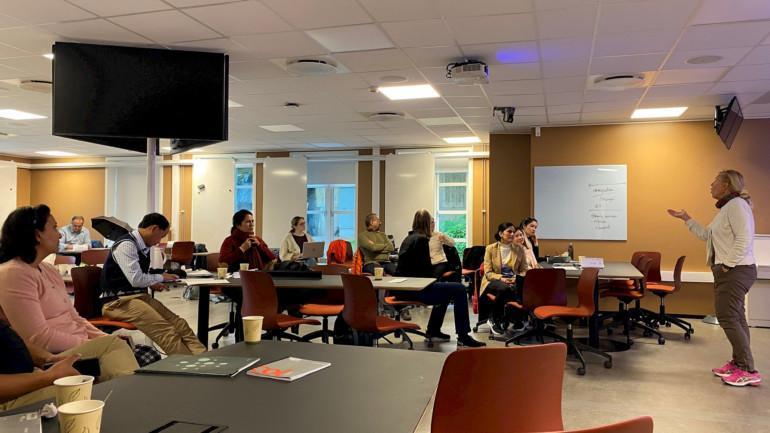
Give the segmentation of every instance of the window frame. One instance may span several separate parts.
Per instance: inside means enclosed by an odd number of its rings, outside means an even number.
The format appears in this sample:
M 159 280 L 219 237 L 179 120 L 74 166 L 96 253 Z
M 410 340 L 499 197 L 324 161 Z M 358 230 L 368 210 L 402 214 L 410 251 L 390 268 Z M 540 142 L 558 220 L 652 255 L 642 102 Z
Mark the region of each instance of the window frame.
M 465 215 L 465 238 L 452 238 L 456 244 L 461 242 L 468 246 L 470 224 L 469 217 L 470 195 L 469 197 L 470 184 L 469 180 L 470 174 L 470 170 L 448 169 L 436 169 L 435 175 L 436 177 L 435 181 L 436 189 L 435 198 L 435 205 L 436 213 L 435 217 L 436 225 L 436 230 L 440 231 L 442 216 L 461 215 Z M 441 210 L 440 203 L 442 187 L 465 187 L 465 210 Z M 446 174 L 449 173 L 461 173 L 465 174 L 465 182 L 440 182 L 441 174 Z
M 347 215 L 352 215 L 355 223 L 357 204 L 357 186 L 355 183 L 347 184 L 312 184 L 308 183 L 305 189 L 317 188 L 321 188 L 325 189 L 325 210 L 311 210 L 306 206 L 306 215 L 315 214 L 326 216 L 326 231 L 329 237 L 326 244 L 325 248 L 328 248 L 329 243 L 334 239 L 333 235 L 335 216 L 344 214 Z M 353 188 L 354 192 L 354 199 L 352 209 L 346 210 L 338 210 L 334 208 L 335 188 Z M 354 230 L 353 239 L 345 239 L 354 244 L 356 236 L 356 228 L 354 224 Z
M 236 163 L 233 172 L 233 203 L 234 213 L 241 209 L 238 206 L 238 190 L 251 190 L 251 196 L 250 200 L 251 204 L 250 208 L 246 209 L 253 213 L 255 212 L 255 203 L 256 199 L 255 194 L 256 189 L 255 184 L 255 178 L 256 172 L 254 164 L 248 163 Z M 238 171 L 240 169 L 249 169 L 251 172 L 251 185 L 238 185 L 237 181 Z

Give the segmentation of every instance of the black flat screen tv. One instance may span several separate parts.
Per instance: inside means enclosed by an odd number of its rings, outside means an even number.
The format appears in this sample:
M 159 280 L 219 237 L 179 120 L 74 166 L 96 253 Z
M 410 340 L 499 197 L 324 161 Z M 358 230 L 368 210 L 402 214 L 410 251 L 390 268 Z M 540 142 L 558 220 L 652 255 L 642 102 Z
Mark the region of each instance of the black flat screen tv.
M 146 153 L 146 138 L 169 138 L 173 141 L 172 154 L 228 139 L 228 56 L 224 54 L 202 52 L 58 42 L 53 45 L 53 135 L 61 136 Z
M 720 138 L 728 150 L 731 149 L 733 142 L 743 121 L 743 115 L 737 97 L 733 97 L 726 108 L 716 106 L 715 111 L 715 129 Z

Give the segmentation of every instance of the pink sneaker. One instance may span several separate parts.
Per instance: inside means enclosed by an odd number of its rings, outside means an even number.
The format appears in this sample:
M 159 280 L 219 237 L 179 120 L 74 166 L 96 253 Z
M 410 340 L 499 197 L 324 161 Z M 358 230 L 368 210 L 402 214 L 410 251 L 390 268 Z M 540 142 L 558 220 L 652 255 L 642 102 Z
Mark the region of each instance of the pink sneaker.
M 745 386 L 749 385 L 753 386 L 757 386 L 761 383 L 762 379 L 759 372 L 750 373 L 741 369 L 736 367 L 733 373 L 729 376 L 722 378 L 723 382 L 729 385 L 736 386 Z
M 737 365 L 731 360 L 727 363 L 721 367 L 717 368 L 713 368 L 712 371 L 716 376 L 723 377 L 727 377 L 731 375 L 734 371 L 738 369 Z

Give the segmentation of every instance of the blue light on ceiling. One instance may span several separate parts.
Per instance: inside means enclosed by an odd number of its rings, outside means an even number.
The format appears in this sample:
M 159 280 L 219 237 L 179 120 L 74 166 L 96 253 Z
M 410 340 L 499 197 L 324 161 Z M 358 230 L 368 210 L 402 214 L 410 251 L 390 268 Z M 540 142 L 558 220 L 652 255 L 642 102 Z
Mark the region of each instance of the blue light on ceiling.
M 495 57 L 500 63 L 509 64 L 524 63 L 537 62 L 539 59 L 538 54 L 536 50 L 518 49 L 509 48 L 507 49 L 501 49 L 496 52 Z

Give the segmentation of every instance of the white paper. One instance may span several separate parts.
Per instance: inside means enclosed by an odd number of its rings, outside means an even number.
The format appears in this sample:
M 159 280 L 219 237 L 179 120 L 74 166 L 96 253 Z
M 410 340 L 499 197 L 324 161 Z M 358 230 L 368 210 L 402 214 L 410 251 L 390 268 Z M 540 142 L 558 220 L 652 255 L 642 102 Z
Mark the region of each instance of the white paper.
M 387 282 L 394 283 L 401 283 L 407 281 L 407 278 L 395 278 L 390 280 Z
M 229 284 L 229 281 L 225 279 L 207 278 L 190 278 L 179 281 L 188 286 L 213 285 L 224 285 Z
M 85 244 L 73 244 L 72 247 L 72 251 L 75 252 L 82 252 L 88 250 L 89 246 Z
M 186 273 L 188 277 L 199 278 L 209 278 L 214 276 L 214 274 L 207 270 L 203 269 L 199 269 L 199 270 L 190 271 L 186 271 Z
M 597 268 L 601 269 L 604 268 L 604 263 L 603 258 L 587 257 L 582 257 L 580 261 L 580 266 L 583 268 Z

